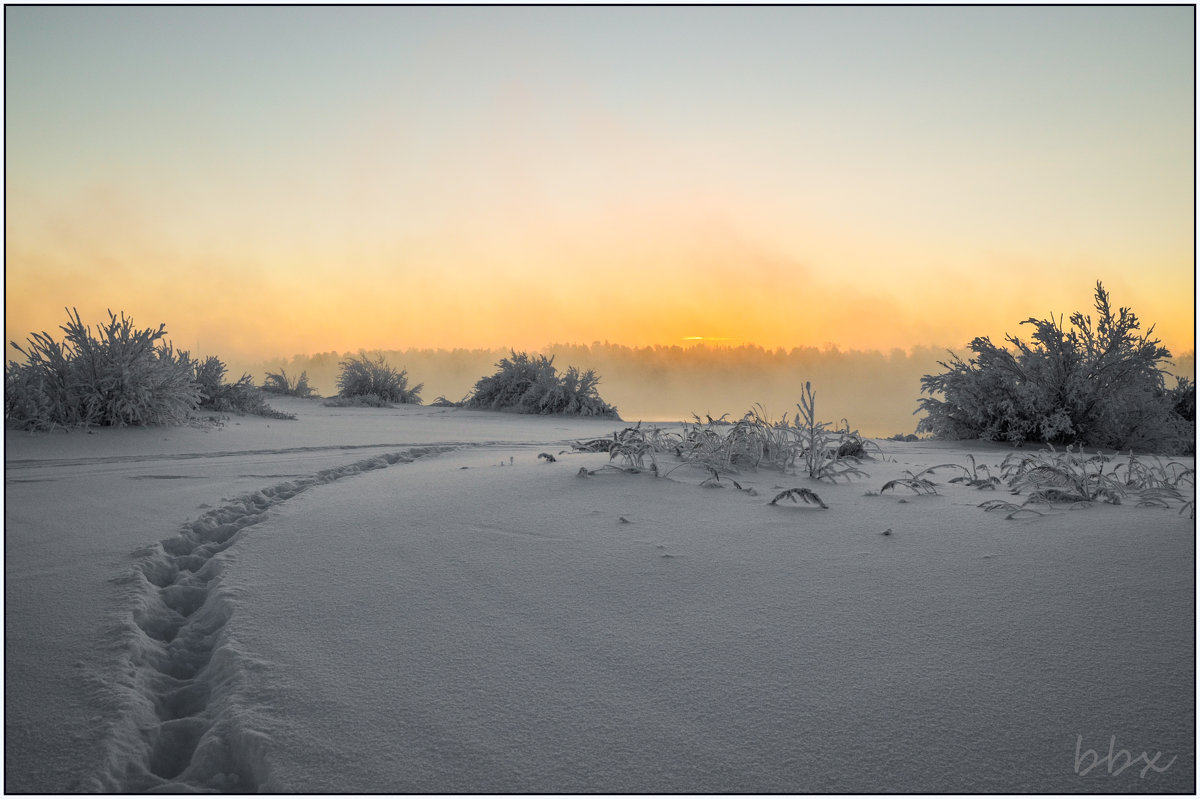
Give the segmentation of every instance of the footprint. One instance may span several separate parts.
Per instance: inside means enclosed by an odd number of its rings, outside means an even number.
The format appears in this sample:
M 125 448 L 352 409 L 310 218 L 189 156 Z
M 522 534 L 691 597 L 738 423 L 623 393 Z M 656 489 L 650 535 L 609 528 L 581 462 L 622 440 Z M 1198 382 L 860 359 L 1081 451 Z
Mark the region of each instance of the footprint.
M 272 486 L 207 509 L 197 520 L 183 525 L 178 534 L 133 554 L 138 558 L 132 577 L 115 580 L 131 590 L 127 650 L 121 674 L 112 681 L 126 695 L 107 741 L 108 751 L 103 771 L 90 780 L 93 790 L 109 794 L 165 790 L 258 792 L 267 772 L 262 751 L 252 755 L 202 742 L 215 740 L 209 733 L 220 725 L 225 740 L 232 728 L 239 735 L 253 735 L 253 731 L 238 730 L 239 719 L 227 712 L 233 704 L 227 699 L 243 670 L 243 657 L 226 645 L 226 625 L 234 613 L 221 576 L 232 559 L 227 553 L 245 529 L 265 519 L 269 511 L 307 489 L 361 473 L 453 449 L 448 446 L 428 446 L 372 458 Z M 139 740 L 142 746 L 130 746 L 128 742 Z M 142 479 L 164 479 L 151 475 Z

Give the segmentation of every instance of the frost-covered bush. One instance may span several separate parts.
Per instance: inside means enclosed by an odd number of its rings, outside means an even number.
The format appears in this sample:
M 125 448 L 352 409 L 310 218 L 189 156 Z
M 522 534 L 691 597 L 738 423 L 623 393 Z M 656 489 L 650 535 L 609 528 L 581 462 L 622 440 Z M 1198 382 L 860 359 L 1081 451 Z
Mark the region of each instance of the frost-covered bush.
M 468 402 L 467 407 L 495 410 L 506 410 L 532 414 L 556 414 L 594 416 L 619 419 L 617 409 L 603 400 L 598 393 L 599 376 L 592 370 L 581 372 L 572 365 L 561 377 L 553 365 L 553 358 L 542 355 L 531 357 L 525 352 L 511 351 L 511 358 L 504 358 L 497 364 L 498 370 L 494 375 L 479 379 Z
M 315 390 L 309 385 L 307 371 L 302 372 L 298 378 L 289 378 L 282 367 L 279 373 L 266 372 L 261 389 L 269 393 L 307 398 L 312 397 L 316 394 Z
M 1196 385 L 1194 381 L 1179 377 L 1175 388 L 1169 391 L 1169 400 L 1175 412 L 1183 419 L 1194 424 L 1196 420 Z
M 968 346 L 976 355 L 965 362 L 956 355 L 948 362 L 938 362 L 948 371 L 923 377 L 921 409 L 927 415 L 918 422 L 917 431 L 948 439 L 982 439 L 1127 449 L 1132 448 L 1172 452 L 1188 448 L 1194 435 L 1194 389 L 1192 385 L 1193 420 L 1189 422 L 1176 408 L 1186 409 L 1188 390 L 1183 384 L 1173 392 L 1165 389 L 1163 363 L 1171 354 L 1152 337 L 1153 327 L 1141 334 L 1139 318 L 1127 307 L 1114 313 L 1102 284 L 1097 281 L 1095 297 L 1096 320 L 1077 312 L 1071 316 L 1069 329 L 1056 319 L 1025 319 L 1034 329 L 1029 343 L 1009 334 L 1006 338 L 1014 350 L 996 346 L 986 337 L 976 337 Z
M 195 380 L 194 366 L 187 351 L 176 351 L 166 339 L 165 326 L 138 330 L 123 313 L 119 319 L 109 311 L 109 323 L 97 326 L 96 334 L 81 322 L 77 309 L 70 310 L 68 323 L 60 327 L 66 335 L 61 343 L 46 333 L 32 333 L 24 348 L 13 342 L 12 346 L 26 358 L 25 363 L 7 362 L 5 374 L 5 421 L 26 429 L 50 429 L 54 427 L 169 424 L 183 422 L 200 401 L 200 390 Z
M 260 389 L 255 386 L 249 374 L 243 374 L 241 378 L 233 383 L 225 383 L 226 365 L 213 355 L 201 361 L 197 361 L 195 367 L 195 378 L 201 393 L 200 408 L 225 413 L 232 412 L 257 415 L 281 419 L 295 419 L 294 415 L 282 413 L 270 407 Z
M 408 387 L 407 373 L 403 370 L 398 372 L 386 364 L 382 355 L 374 359 L 368 358 L 366 354 L 361 353 L 340 362 L 341 371 L 337 380 L 340 397 L 347 398 L 374 396 L 386 403 L 402 403 L 421 404 L 419 394 L 424 384 L 419 384 L 412 388 Z
M 833 481 L 868 476 L 856 466 L 862 459 L 870 457 L 867 452 L 868 446 L 879 447 L 864 440 L 858 432 L 850 429 L 848 420 L 843 419 L 841 428 L 831 429 L 830 423 L 817 421 L 815 410 L 815 392 L 807 381 L 796 413 L 791 420 L 785 413 L 777 422 L 769 421 L 762 405 L 756 405 L 734 424 L 708 416 L 707 426 L 694 414 L 695 424 L 683 422 L 684 434 L 677 451 L 681 458 L 719 472 L 750 468 L 770 467 L 789 474 L 798 469 L 812 478 Z

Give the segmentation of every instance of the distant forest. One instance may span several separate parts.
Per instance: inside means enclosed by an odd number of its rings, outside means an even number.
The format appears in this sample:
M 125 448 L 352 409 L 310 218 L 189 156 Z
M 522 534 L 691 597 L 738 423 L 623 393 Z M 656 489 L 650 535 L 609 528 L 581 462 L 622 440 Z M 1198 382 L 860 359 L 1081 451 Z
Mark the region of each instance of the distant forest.
M 864 435 L 881 436 L 914 432 L 922 375 L 941 371 L 938 362 L 949 358 L 945 348 L 927 347 L 889 351 L 807 347 L 768 349 L 753 344 L 730 347 L 707 345 L 633 347 L 599 342 L 588 344 L 555 344 L 535 351 L 555 358 L 554 365 L 561 371 L 570 366 L 596 370 L 601 377 L 600 392 L 627 421 L 669 421 L 727 414 L 734 420 L 759 402 L 771 418 L 795 414 L 805 382 L 811 381 L 816 392 L 816 409 L 819 419 L 836 423 L 844 418 Z M 481 377 L 492 374 L 498 361 L 511 354 L 507 348 L 487 349 L 433 349 L 369 350 L 370 355 L 381 353 L 392 367 L 406 370 L 412 382 L 425 384 L 422 397 L 427 404 L 440 395 L 456 402 L 464 397 Z M 284 369 L 291 378 L 307 372 L 310 384 L 323 396 L 335 394 L 339 362 L 357 352 L 328 352 L 248 363 L 230 362 L 230 373 L 249 372 L 260 385 L 266 372 Z M 1172 374 L 1195 379 L 1195 355 L 1193 351 L 1173 357 Z

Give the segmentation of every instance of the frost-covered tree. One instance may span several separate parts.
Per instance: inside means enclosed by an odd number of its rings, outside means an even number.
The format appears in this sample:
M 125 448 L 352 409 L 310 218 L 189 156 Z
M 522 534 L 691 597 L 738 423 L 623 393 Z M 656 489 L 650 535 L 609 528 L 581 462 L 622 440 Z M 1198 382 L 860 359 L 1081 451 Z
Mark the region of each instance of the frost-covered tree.
M 603 400 L 597 390 L 601 378 L 592 370 L 581 372 L 576 367 L 568 367 L 566 374 L 560 376 L 553 364 L 553 356 L 538 355 L 531 357 L 525 352 L 511 351 L 511 358 L 503 358 L 497 363 L 498 371 L 493 375 L 479 379 L 467 403 L 468 407 L 534 414 L 557 414 L 595 416 L 619 419 L 617 409 Z
M 288 376 L 285 369 L 281 368 L 278 373 L 267 371 L 261 388 L 264 392 L 307 398 L 314 396 L 316 392 L 309 384 L 308 376 L 306 371 L 302 371 L 298 378 L 292 378 Z
M 244 374 L 236 381 L 232 383 L 224 382 L 228 367 L 216 356 L 210 356 L 202 360 L 195 361 L 195 381 L 199 388 L 201 396 L 199 409 L 223 412 L 246 413 L 280 419 L 295 419 L 296 416 L 277 411 L 269 406 L 262 390 L 254 386 L 250 374 Z
M 919 401 L 924 415 L 916 429 L 939 438 L 997 440 L 1175 451 L 1190 447 L 1195 427 L 1176 411 L 1176 406 L 1186 406 L 1187 387 L 1182 384 L 1173 391 L 1166 390 L 1162 363 L 1171 356 L 1150 329 L 1142 334 L 1138 317 L 1126 306 L 1114 312 L 1108 294 L 1098 280 L 1095 295 L 1096 319 L 1078 312 L 1071 316 L 1069 329 L 1058 318 L 1024 320 L 1034 329 L 1029 343 L 1013 335 L 1005 336 L 1012 349 L 996 346 L 986 337 L 976 337 L 968 346 L 975 356 L 966 361 L 954 354 L 949 362 L 939 362 L 947 371 L 922 377 L 922 392 L 932 395 Z
M 410 389 L 406 370 L 397 371 L 386 363 L 382 353 L 373 359 L 360 352 L 359 356 L 351 356 L 339 363 L 341 370 L 337 380 L 340 398 L 372 398 L 385 403 L 421 404 L 420 393 L 424 384 L 418 384 Z
M 165 327 L 140 329 L 123 312 L 119 319 L 109 310 L 109 322 L 97 325 L 95 332 L 81 321 L 78 311 L 70 308 L 68 323 L 60 327 L 66 336 L 61 342 L 44 332 L 31 334 L 24 347 L 12 342 L 13 349 L 25 356 L 25 362 L 8 361 L 5 372 L 5 422 L 26 429 L 52 429 L 56 427 L 174 424 L 184 422 L 201 399 L 192 360 L 186 351 L 177 351 L 166 339 Z

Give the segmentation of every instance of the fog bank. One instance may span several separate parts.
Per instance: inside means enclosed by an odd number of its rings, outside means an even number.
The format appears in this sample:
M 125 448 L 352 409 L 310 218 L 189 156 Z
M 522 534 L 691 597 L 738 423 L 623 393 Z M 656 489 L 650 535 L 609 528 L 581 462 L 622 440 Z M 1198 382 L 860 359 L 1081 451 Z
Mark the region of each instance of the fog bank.
M 553 356 L 560 371 L 569 366 L 596 370 L 601 377 L 600 393 L 628 421 L 676 421 L 697 415 L 737 419 L 758 402 L 770 418 L 795 414 L 806 380 L 814 385 L 818 419 L 837 424 L 843 419 L 866 436 L 883 436 L 913 432 L 919 416 L 915 415 L 920 397 L 920 377 L 943 370 L 938 362 L 950 358 L 947 349 L 929 346 L 888 352 L 808 347 L 771 350 L 751 345 L 724 347 L 710 345 L 633 347 L 597 342 L 590 345 L 554 344 L 538 351 Z M 427 405 L 441 395 L 455 402 L 465 397 L 481 377 L 495 373 L 497 362 L 510 354 L 506 348 L 487 349 L 414 349 L 381 351 L 390 366 L 408 371 L 410 385 L 423 384 L 422 399 Z M 337 393 L 338 362 L 355 353 L 328 352 L 247 363 L 230 363 L 231 378 L 246 370 L 260 384 L 266 371 L 285 369 L 290 378 L 306 372 L 311 386 L 324 397 Z M 1195 351 L 1175 358 L 1171 372 L 1195 379 Z

